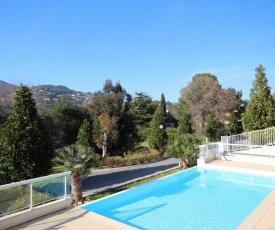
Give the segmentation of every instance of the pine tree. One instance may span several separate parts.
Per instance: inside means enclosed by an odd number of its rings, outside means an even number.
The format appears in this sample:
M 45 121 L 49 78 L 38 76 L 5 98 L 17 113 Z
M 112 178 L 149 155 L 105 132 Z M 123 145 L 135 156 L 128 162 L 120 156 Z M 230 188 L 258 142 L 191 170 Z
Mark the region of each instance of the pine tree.
M 244 130 L 247 131 L 262 129 L 270 127 L 275 125 L 275 104 L 274 99 L 272 96 L 270 87 L 268 85 L 268 81 L 265 74 L 265 68 L 260 64 L 256 69 L 256 78 L 253 83 L 253 87 L 250 92 L 250 99 L 247 104 L 246 109 L 242 116 L 242 122 Z
M 0 140 L 0 183 L 8 183 L 40 176 L 47 175 L 51 167 L 51 160 L 54 154 L 53 145 L 43 122 L 37 112 L 35 101 L 32 99 L 32 95 L 27 86 L 21 85 L 16 92 L 14 99 L 14 107 L 12 112 L 5 124 L 2 130 Z
M 158 106 L 157 103 L 153 102 L 152 98 L 150 96 L 143 92 L 135 92 L 136 95 L 133 99 L 130 104 L 130 111 L 133 117 L 134 121 L 138 128 L 138 129 L 142 129 L 149 126 L 150 121 L 151 121 L 155 111 L 156 110 Z

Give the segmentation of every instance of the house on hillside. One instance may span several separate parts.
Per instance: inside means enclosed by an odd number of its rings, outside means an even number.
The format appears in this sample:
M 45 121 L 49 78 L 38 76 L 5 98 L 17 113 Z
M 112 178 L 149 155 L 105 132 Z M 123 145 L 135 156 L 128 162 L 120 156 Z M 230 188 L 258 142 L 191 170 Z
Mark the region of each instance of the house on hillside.
M 167 110 L 166 112 L 165 125 L 167 127 L 173 128 L 177 128 L 178 124 L 177 118 L 176 120 L 173 115 Z

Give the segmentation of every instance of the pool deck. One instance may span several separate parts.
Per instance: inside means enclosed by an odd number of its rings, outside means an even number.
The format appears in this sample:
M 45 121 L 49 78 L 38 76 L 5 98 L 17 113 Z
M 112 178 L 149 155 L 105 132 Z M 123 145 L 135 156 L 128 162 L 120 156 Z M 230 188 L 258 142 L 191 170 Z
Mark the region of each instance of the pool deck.
M 45 229 L 50 230 L 55 229 L 78 230 L 82 229 L 105 230 L 110 230 L 114 229 L 125 230 L 135 229 L 135 228 L 107 218 L 94 213 L 89 212 L 79 207 L 72 207 L 65 209 L 34 220 L 13 228 L 13 230 L 22 229 L 36 230 Z M 252 212 L 243 223 L 239 226 L 238 230 L 246 230 L 250 229 L 257 230 L 264 230 L 275 229 L 275 220 L 274 216 L 275 210 L 275 189 L 256 209 L 253 213 Z M 257 170 L 275 173 L 275 166 L 248 163 L 228 161 L 224 161 L 214 161 L 209 163 L 209 165 L 220 167 L 220 166 L 227 167 L 231 167 L 241 169 Z
M 122 230 L 127 230 L 136 229 L 124 224 L 110 219 L 97 214 L 85 210 L 79 207 L 71 207 L 48 215 L 32 221 L 26 223 L 10 229 L 15 230 L 23 229 L 34 230 L 40 230 L 44 229 L 51 230 L 59 229 L 70 230 L 84 230 L 88 229 L 97 230 L 115 230 L 113 229 Z

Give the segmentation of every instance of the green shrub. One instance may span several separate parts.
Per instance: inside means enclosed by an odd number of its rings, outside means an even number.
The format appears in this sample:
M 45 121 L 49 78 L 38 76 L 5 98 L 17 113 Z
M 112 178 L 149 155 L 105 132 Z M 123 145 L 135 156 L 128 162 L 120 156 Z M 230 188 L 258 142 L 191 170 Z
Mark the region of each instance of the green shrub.
M 144 129 L 138 132 L 138 135 L 141 142 L 145 141 L 147 138 L 150 132 L 150 128 L 144 128 Z
M 120 159 L 122 159 L 122 157 L 118 156 L 114 157 L 107 157 L 106 162 L 106 166 L 110 168 L 117 167 L 119 166 Z
M 148 162 L 149 160 L 149 162 L 152 161 L 159 159 L 159 154 L 157 151 L 156 153 L 152 153 L 146 156 Z
M 106 166 L 110 168 L 117 167 L 121 167 L 125 166 L 134 165 L 146 162 L 148 162 L 159 159 L 159 153 L 156 152 L 152 153 L 148 152 L 148 150 L 141 154 L 133 154 L 129 156 L 124 157 L 124 158 L 119 156 L 113 157 L 108 157 L 106 160 Z
M 137 153 L 144 152 L 145 151 L 149 151 L 150 152 L 148 147 L 146 146 L 142 146 L 144 145 L 135 147 L 133 151 Z
M 168 142 L 174 142 L 177 134 L 177 129 L 167 128 L 166 129 L 166 130 L 168 138 Z
M 13 212 L 17 210 L 24 209 L 30 207 L 30 194 L 25 194 L 25 195 L 18 197 L 9 207 L 7 211 L 8 212 Z M 50 194 L 46 193 L 40 193 L 33 191 L 33 201 L 32 199 L 33 206 L 38 204 L 48 202 L 48 201 L 53 199 L 53 198 Z
M 142 160 L 142 156 L 132 156 L 131 159 L 131 165 L 133 165 L 143 163 Z

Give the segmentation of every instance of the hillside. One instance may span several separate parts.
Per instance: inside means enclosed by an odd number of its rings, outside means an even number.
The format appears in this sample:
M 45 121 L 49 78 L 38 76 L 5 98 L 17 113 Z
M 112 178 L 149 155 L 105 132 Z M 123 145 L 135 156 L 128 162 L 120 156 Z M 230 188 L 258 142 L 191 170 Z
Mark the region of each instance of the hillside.
M 30 87 L 30 89 L 36 102 L 37 108 L 39 112 L 44 112 L 50 109 L 59 98 L 63 95 L 72 103 L 78 105 L 86 104 L 90 101 L 92 97 L 92 93 L 87 92 L 82 92 L 76 91 L 60 85 L 56 86 L 52 85 L 38 85 Z M 18 86 L 11 84 L 5 82 L 0 80 L 0 101 L 2 106 L 6 108 L 11 108 L 13 101 L 14 94 Z
M 0 98 L 1 100 L 6 99 L 4 100 L 11 99 L 13 98 L 13 95 L 17 87 L 17 86 L 10 84 L 0 80 Z

